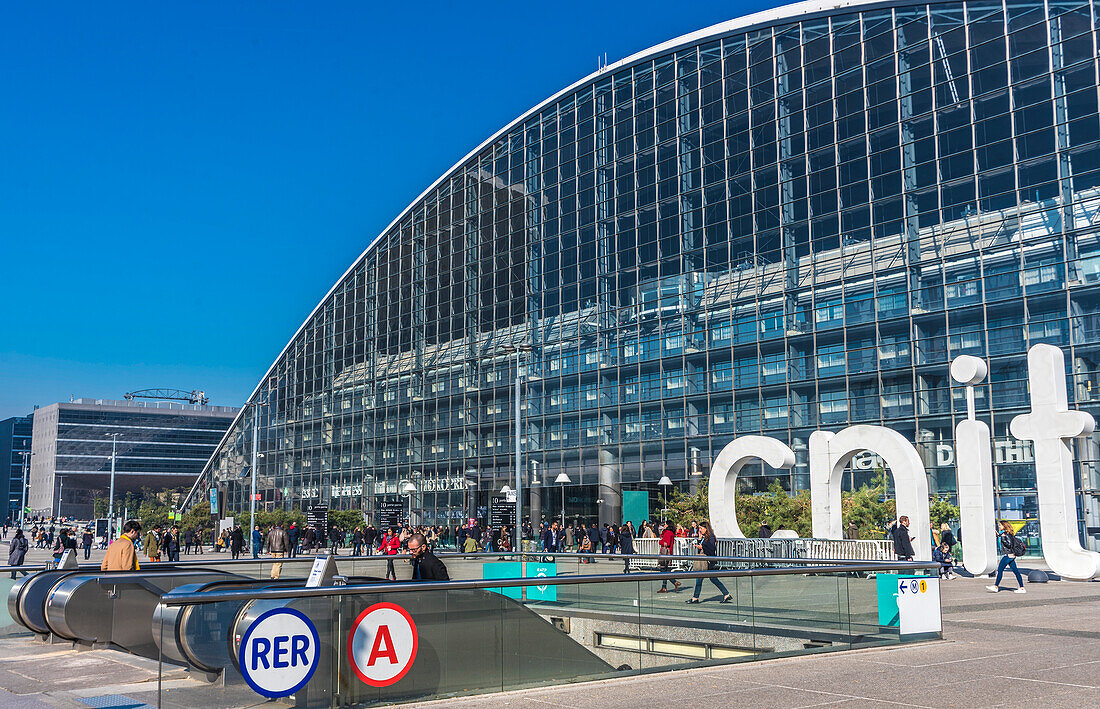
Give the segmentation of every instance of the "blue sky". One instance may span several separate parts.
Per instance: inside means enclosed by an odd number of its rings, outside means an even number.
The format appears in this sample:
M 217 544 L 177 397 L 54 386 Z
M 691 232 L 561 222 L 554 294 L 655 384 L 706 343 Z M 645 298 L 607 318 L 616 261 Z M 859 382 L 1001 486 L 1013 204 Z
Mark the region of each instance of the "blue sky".
M 420 192 L 465 154 L 521 112 L 596 68 L 596 58 L 606 52 L 610 61 L 695 29 L 781 3 L 773 2 L 711 2 L 397 3 L 384 7 L 369 2 L 5 3 L 0 9 L 0 231 L 3 247 L 0 314 L 0 419 L 74 396 L 118 398 L 131 389 L 161 387 L 204 388 L 215 404 L 239 405 L 313 307 L 368 243 Z

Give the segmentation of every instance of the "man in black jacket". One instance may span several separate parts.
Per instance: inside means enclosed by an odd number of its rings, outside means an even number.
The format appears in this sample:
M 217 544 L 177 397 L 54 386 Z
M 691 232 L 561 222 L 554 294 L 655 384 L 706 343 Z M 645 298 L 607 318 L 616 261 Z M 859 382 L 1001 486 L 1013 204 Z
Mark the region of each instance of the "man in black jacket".
M 915 555 L 914 549 L 912 545 L 912 539 L 909 533 L 909 526 L 910 522 L 907 516 L 899 517 L 898 523 L 892 530 L 894 550 L 899 560 L 904 561 L 912 561 Z
M 429 550 L 424 535 L 420 533 L 414 533 L 407 541 L 408 551 L 413 557 L 412 580 L 445 581 L 450 579 L 444 563 Z

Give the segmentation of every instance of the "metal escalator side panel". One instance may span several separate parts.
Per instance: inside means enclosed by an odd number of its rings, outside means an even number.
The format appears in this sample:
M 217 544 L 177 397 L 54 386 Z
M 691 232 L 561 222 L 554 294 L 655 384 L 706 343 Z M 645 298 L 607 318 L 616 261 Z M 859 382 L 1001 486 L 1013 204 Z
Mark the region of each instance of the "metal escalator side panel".
M 20 623 L 34 632 L 40 634 L 49 634 L 51 631 L 45 617 L 45 604 L 50 592 L 55 585 L 66 577 L 77 572 L 69 571 L 42 571 L 27 577 L 19 587 L 17 603 L 17 614 L 13 614 L 13 618 L 17 617 Z

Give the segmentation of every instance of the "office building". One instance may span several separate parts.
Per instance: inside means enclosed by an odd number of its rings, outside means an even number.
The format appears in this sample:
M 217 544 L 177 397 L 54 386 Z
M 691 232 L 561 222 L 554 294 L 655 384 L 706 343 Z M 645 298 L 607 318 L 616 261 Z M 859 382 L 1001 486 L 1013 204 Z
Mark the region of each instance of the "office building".
M 92 518 L 95 498 L 109 499 L 112 449 L 116 451 L 115 472 L 115 510 L 127 492 L 139 492 L 145 487 L 157 492 L 167 489 L 186 488 L 191 485 L 238 412 L 237 408 L 158 401 L 82 399 L 40 407 L 34 413 L 31 446 L 30 487 L 28 504 L 34 516 Z

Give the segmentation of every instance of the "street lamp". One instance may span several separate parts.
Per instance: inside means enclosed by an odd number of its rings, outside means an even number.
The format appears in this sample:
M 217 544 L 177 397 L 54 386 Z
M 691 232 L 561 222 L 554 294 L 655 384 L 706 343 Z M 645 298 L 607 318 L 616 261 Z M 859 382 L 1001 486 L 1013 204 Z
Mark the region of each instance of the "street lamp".
M 61 509 L 63 492 L 63 488 L 64 476 L 58 476 L 59 486 L 56 517 L 60 520 L 61 514 Z
M 412 515 L 413 503 L 413 495 L 416 491 L 416 486 L 410 481 L 405 483 L 402 489 L 408 496 L 409 500 L 409 516 L 408 514 L 410 528 L 412 527 L 413 521 Z
M 111 470 L 110 474 L 108 524 L 109 526 L 108 537 L 114 537 L 113 522 L 114 517 L 113 512 L 113 502 L 115 486 L 116 457 L 117 447 L 117 438 L 123 434 L 120 432 L 103 434 L 112 439 Z
M 520 353 L 529 352 L 533 349 L 530 345 L 504 345 L 500 348 L 504 353 L 516 353 L 515 402 L 515 491 L 516 495 L 515 504 L 515 544 L 514 549 L 518 552 L 522 550 L 522 524 L 521 511 L 522 503 L 521 499 L 522 485 L 521 444 L 521 397 Z
M 27 495 L 28 483 L 27 479 L 29 459 L 35 454 L 31 451 L 23 451 L 23 481 L 22 504 L 20 515 L 20 528 L 25 527 L 25 518 L 27 503 Z
M 561 516 L 561 520 L 563 531 L 565 527 L 565 485 L 571 483 L 571 479 L 564 471 L 556 477 L 555 482 L 561 485 L 561 495 L 562 499 Z
M 667 522 L 667 495 L 668 487 L 672 486 L 672 482 L 667 475 L 663 475 L 657 484 L 663 488 L 664 502 L 662 513 L 662 522 Z

